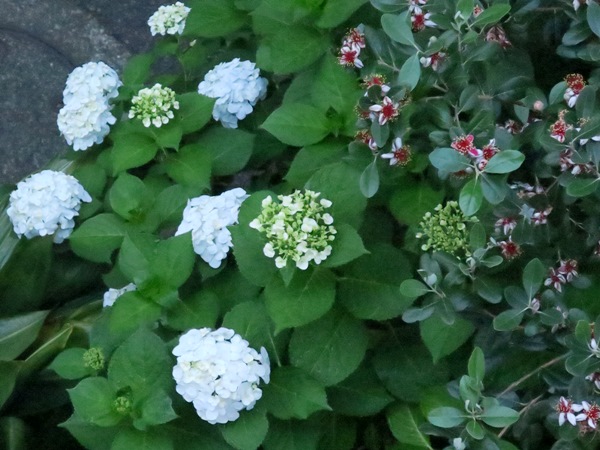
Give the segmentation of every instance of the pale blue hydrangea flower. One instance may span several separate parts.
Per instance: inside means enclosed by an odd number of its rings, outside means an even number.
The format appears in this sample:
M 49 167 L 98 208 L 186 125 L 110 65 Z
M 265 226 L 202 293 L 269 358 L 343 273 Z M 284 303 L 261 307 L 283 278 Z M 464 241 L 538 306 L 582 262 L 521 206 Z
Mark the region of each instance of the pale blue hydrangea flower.
M 53 239 L 54 243 L 60 243 L 71 234 L 75 224 L 74 219 L 79 213 L 81 202 L 91 202 L 91 198 L 75 177 L 58 171 L 44 170 L 25 179 L 17 184 L 17 188 L 10 195 L 7 213 L 12 223 L 15 232 L 19 237 L 24 236 L 30 239 L 36 236 L 54 235 Z
M 233 246 L 231 234 L 227 227 L 237 223 L 239 209 L 242 203 L 248 196 L 242 188 L 236 188 L 225 192 L 218 196 L 209 196 L 205 195 L 189 200 L 183 214 L 183 220 L 175 235 L 179 235 L 191 231 L 191 235 L 195 252 L 213 268 L 218 268 L 222 260 L 226 258 L 229 249 Z
M 259 76 L 259 69 L 255 68 L 255 64 L 249 61 L 241 61 L 238 57 L 229 62 L 219 64 L 205 75 L 204 80 L 198 85 L 198 93 L 213 98 L 217 98 L 213 111 L 213 118 L 218 121 L 226 128 L 237 128 L 239 120 L 243 119 L 252 112 L 257 101 L 265 98 L 267 89 L 267 80 Z
M 74 151 L 85 150 L 95 144 L 101 143 L 110 130 L 109 126 L 115 123 L 116 119 L 111 113 L 110 99 L 118 96 L 118 89 L 122 84 L 116 72 L 103 62 L 90 62 L 73 70 L 67 79 L 63 95 L 64 106 L 59 112 L 57 120 L 58 127 L 68 144 L 73 146 Z
M 258 387 L 261 381 L 269 384 L 270 372 L 270 361 L 265 349 L 261 348 L 260 353 L 250 347 L 248 342 L 233 330 L 223 327 L 213 331 L 209 328 L 193 329 L 182 335 L 172 353 L 177 357 L 177 363 L 173 368 L 172 375 L 176 383 L 176 391 L 187 401 L 193 404 L 200 418 L 212 424 L 223 423 L 238 420 L 240 410 L 251 410 L 262 395 L 262 390 Z
M 120 289 L 110 288 L 104 293 L 103 298 L 103 307 L 109 307 L 113 306 L 116 300 L 121 296 L 127 292 L 133 291 L 137 290 L 137 286 L 133 283 L 130 283 Z

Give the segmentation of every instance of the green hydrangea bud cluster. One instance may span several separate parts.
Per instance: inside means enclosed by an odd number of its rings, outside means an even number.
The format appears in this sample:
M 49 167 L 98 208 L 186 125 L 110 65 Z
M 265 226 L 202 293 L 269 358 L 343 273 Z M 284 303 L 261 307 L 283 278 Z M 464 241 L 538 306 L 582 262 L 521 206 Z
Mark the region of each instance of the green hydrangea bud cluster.
M 104 368 L 105 360 L 102 349 L 97 347 L 93 347 L 84 352 L 83 357 L 83 363 L 85 367 L 89 367 L 93 370 L 98 371 L 102 370 Z
M 460 209 L 458 202 L 454 201 L 449 201 L 445 206 L 439 205 L 434 208 L 435 213 L 428 212 L 423 216 L 423 221 L 419 224 L 421 231 L 416 234 L 417 239 L 426 239 L 426 242 L 420 247 L 424 251 L 432 250 L 446 252 L 458 257 L 471 255 L 468 247 L 469 231 L 467 227 L 468 223 L 479 222 L 475 216 L 467 217 Z
M 167 87 L 162 87 L 161 83 L 157 83 L 151 88 L 142 88 L 132 100 L 132 106 L 129 112 L 129 118 L 140 118 L 145 127 L 150 127 L 151 124 L 160 128 L 163 124 L 167 124 L 174 116 L 172 109 L 179 109 L 179 102 L 175 100 L 175 92 L 171 89 Z
M 335 239 L 336 229 L 332 226 L 333 217 L 324 211 L 331 206 L 332 202 L 326 199 L 318 199 L 320 193 L 308 190 L 303 192 L 298 190 L 292 194 L 285 196 L 278 196 L 279 203 L 275 201 L 269 196 L 262 201 L 262 213 L 248 225 L 253 228 L 265 234 L 268 242 L 263 249 L 263 253 L 270 258 L 275 258 L 275 263 L 278 268 L 286 267 L 288 258 L 295 262 L 297 269 L 306 270 L 310 261 L 319 264 L 331 254 L 331 242 Z
M 122 415 L 126 415 L 131 413 L 133 407 L 131 399 L 127 396 L 118 396 L 113 403 L 113 407 L 116 412 Z

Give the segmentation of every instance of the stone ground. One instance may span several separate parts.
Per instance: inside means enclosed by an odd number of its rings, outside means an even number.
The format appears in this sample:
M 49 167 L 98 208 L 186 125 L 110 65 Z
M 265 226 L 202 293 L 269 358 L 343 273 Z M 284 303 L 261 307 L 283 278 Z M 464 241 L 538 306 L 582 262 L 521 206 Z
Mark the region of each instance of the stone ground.
M 67 150 L 67 145 L 56 127 L 56 116 L 62 105 L 62 93 L 67 76 L 76 67 L 90 61 L 104 61 L 119 72 L 130 55 L 146 50 L 152 45 L 152 38 L 146 23 L 148 18 L 160 5 L 174 3 L 166 0 L 0 0 L 0 107 L 0 185 L 15 183 L 25 176 L 40 169 L 54 157 Z

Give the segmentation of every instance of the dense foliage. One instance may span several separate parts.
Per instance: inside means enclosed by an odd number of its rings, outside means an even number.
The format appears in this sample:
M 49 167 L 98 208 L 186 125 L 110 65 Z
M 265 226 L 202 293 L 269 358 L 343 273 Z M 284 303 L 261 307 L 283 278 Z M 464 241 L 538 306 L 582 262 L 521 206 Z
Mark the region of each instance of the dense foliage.
M 600 351 L 593 329 L 600 311 L 600 102 L 600 4 L 592 0 L 191 0 L 159 9 L 149 20 L 153 51 L 133 57 L 120 75 L 104 64 L 85 65 L 68 78 L 58 124 L 71 150 L 48 168 L 70 173 L 69 187 L 30 179 L 6 190 L 0 226 L 0 436 L 5 448 L 173 449 L 304 450 L 480 449 L 599 448 L 596 431 L 600 414 Z

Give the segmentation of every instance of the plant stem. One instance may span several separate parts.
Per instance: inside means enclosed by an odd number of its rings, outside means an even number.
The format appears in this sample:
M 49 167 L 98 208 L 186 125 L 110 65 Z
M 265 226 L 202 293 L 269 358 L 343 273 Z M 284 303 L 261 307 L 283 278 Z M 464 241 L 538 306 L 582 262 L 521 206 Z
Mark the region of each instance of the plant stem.
M 501 397 L 509 392 L 513 390 L 522 383 L 545 368 L 555 364 L 563 359 L 568 355 L 565 354 L 548 361 L 525 375 L 519 379 L 512 383 L 504 390 L 499 394 L 498 393 L 497 397 Z

